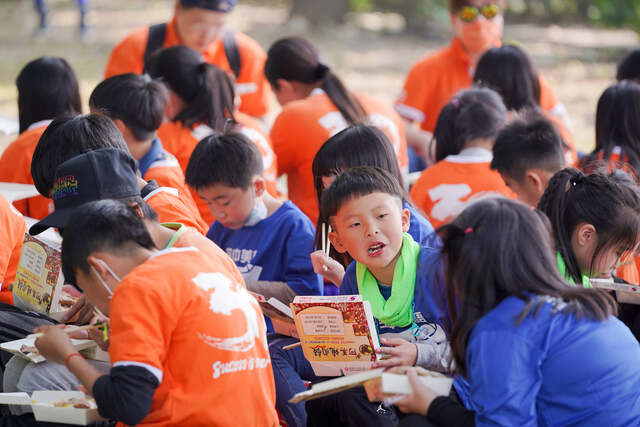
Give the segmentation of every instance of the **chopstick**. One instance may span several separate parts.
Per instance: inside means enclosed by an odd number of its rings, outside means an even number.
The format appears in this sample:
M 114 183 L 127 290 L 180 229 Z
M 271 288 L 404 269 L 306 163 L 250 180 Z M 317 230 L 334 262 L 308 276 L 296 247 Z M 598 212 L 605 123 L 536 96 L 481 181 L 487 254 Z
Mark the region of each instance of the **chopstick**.
M 325 225 L 326 225 L 323 221 L 322 226 L 322 233 L 321 231 L 322 237 L 322 244 L 322 251 L 325 253 L 328 258 L 329 256 L 331 247 L 331 243 L 328 237 L 328 235 L 332 230 L 330 225 L 328 225 L 328 232 L 325 232 L 326 228 Z M 328 271 L 328 268 L 326 264 L 322 266 L 324 271 Z
M 296 343 L 295 343 L 285 346 L 282 347 L 283 350 L 290 350 L 298 347 L 301 346 L 302 343 L 300 341 Z
M 98 328 L 101 327 L 98 325 L 86 325 L 78 327 L 70 326 L 69 326 L 63 329 L 63 332 L 67 333 Z M 35 333 L 27 336 L 24 338 L 38 338 L 44 335 L 43 333 Z

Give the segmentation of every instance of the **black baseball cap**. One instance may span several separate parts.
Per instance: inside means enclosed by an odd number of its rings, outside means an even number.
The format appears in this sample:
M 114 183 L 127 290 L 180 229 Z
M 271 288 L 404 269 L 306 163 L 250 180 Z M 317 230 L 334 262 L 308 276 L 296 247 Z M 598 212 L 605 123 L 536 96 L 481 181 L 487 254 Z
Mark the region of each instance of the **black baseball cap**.
M 180 0 L 180 5 L 187 8 L 193 8 L 191 7 L 206 9 L 218 12 L 230 12 L 234 8 L 236 4 L 236 0 Z
M 103 148 L 84 153 L 70 159 L 59 165 L 56 169 L 52 196 L 55 208 L 54 212 L 33 225 L 28 232 L 32 235 L 36 235 L 51 227 L 64 228 L 70 216 L 77 207 L 89 202 L 105 199 L 123 199 L 140 196 L 140 192 L 136 173 L 138 168 L 137 162 L 127 153 L 121 150 L 113 148 Z

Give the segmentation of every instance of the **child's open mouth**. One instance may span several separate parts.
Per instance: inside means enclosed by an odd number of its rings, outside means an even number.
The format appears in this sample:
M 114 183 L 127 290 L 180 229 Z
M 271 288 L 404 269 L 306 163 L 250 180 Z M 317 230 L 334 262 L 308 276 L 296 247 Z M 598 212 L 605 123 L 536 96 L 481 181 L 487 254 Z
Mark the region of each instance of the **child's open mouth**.
M 368 255 L 371 256 L 379 256 L 382 252 L 384 248 L 386 245 L 382 243 L 375 243 L 375 244 L 369 247 L 368 250 Z

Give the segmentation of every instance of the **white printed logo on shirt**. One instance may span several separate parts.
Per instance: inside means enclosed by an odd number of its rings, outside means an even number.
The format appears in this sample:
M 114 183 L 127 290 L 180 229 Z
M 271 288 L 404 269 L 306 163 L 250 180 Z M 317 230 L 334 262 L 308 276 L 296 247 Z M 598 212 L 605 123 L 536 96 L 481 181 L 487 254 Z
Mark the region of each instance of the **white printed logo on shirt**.
M 497 197 L 501 196 L 498 192 L 488 191 L 479 192 L 473 195 L 466 200 L 461 200 L 471 194 L 472 190 L 467 184 L 442 184 L 428 191 L 429 196 L 434 203 L 430 213 L 431 217 L 440 221 L 445 221 L 456 216 L 463 211 L 466 207 L 479 200 L 489 197 Z
M 221 350 L 239 352 L 246 352 L 253 348 L 256 340 L 260 340 L 260 324 L 264 324 L 264 320 L 254 298 L 242 287 L 233 285 L 230 278 L 221 273 L 200 273 L 193 280 L 196 285 L 205 292 L 209 292 L 209 309 L 217 314 L 230 316 L 233 310 L 240 310 L 244 315 L 248 329 L 242 336 L 227 338 L 218 338 L 199 333 L 199 335 L 207 345 Z M 262 342 L 266 350 L 266 342 Z

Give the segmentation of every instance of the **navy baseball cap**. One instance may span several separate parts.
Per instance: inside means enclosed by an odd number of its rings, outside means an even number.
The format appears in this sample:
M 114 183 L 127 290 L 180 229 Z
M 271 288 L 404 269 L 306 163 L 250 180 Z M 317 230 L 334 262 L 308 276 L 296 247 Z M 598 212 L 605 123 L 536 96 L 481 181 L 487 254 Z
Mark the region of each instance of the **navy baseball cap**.
M 64 228 L 70 216 L 77 207 L 89 202 L 105 199 L 123 199 L 140 196 L 137 175 L 137 162 L 127 153 L 121 150 L 113 148 L 103 148 L 84 153 L 66 161 L 56 168 L 52 197 L 55 208 L 54 212 L 33 225 L 28 232 L 32 235 L 36 235 L 51 227 Z
M 187 8 L 195 7 L 198 8 L 206 9 L 218 12 L 230 12 L 236 5 L 236 0 L 180 0 L 180 5 Z

